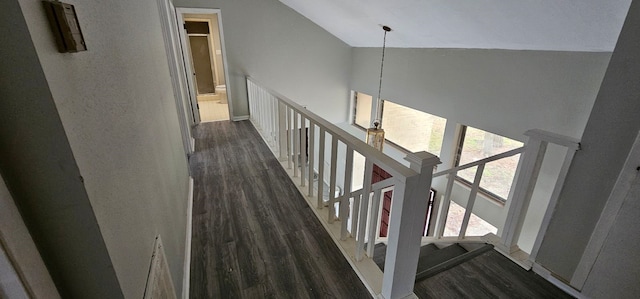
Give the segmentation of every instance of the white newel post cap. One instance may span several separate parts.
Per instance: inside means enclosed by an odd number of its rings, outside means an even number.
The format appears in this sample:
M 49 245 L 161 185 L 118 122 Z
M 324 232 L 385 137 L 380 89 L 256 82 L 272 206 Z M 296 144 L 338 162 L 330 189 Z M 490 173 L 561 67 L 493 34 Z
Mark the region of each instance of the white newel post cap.
M 414 153 L 409 153 L 404 159 L 410 162 L 410 168 L 418 173 L 422 173 L 422 170 L 428 168 L 432 172 L 435 166 L 441 163 L 439 157 L 425 151 L 422 151 Z

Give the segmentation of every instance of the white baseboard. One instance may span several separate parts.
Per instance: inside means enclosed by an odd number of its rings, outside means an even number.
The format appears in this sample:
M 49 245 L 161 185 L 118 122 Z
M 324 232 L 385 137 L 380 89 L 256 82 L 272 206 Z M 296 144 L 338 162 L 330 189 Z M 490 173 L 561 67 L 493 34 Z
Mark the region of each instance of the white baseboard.
M 248 115 L 245 115 L 241 116 L 235 116 L 231 119 L 234 121 L 239 121 L 248 120 L 250 116 Z
M 184 266 L 182 296 L 183 299 L 188 299 L 190 292 L 190 276 L 191 254 L 192 228 L 192 218 L 194 187 L 194 181 L 193 177 L 189 177 L 188 197 L 187 216 L 186 233 Z
M 569 285 L 554 276 L 549 270 L 545 268 L 541 265 L 537 263 L 533 263 L 532 267 L 532 271 L 539 275 L 548 281 L 568 294 L 576 298 L 581 299 L 587 299 L 584 295 Z

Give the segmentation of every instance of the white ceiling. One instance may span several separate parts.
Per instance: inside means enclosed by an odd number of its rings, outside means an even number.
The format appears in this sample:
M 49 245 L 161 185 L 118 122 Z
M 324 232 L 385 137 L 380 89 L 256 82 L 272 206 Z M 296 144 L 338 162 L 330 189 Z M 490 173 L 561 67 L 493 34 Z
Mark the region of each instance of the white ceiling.
M 612 51 L 632 0 L 426 0 L 279 0 L 353 47 L 381 47 L 383 32 L 381 25 L 388 25 L 394 30 L 387 35 L 387 46 L 407 48 L 472 48 L 495 49 L 580 51 Z

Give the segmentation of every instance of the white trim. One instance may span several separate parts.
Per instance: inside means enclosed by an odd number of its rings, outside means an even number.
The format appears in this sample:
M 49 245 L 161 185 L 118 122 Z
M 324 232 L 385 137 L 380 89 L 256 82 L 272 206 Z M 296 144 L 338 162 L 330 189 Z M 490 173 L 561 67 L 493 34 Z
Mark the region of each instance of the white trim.
M 545 268 L 541 265 L 537 263 L 533 263 L 532 267 L 532 271 L 551 283 L 566 293 L 576 298 L 581 299 L 587 299 L 584 295 L 564 282 L 556 278 L 549 270 Z
M 358 127 L 355 123 L 355 118 L 356 100 L 356 96 L 357 92 L 353 90 L 350 91 L 349 103 L 348 120 L 348 124 L 357 126 Z
M 232 120 L 235 121 L 240 121 L 247 120 L 251 117 L 248 115 L 245 115 L 241 116 L 234 116 Z
M 143 299 L 150 299 L 157 298 L 161 294 L 165 294 L 167 299 L 175 299 L 177 298 L 171 275 L 165 253 L 163 244 L 160 235 L 158 234 L 155 239 L 154 244 L 154 248 L 151 259 L 151 263 L 146 283 Z
M 614 224 L 618 214 L 633 183 L 638 171 L 636 168 L 640 163 L 640 133 L 639 131 L 623 167 L 609 196 L 607 201 L 580 261 L 571 279 L 571 285 L 578 289 L 582 289 L 603 246 L 610 231 Z
M 183 15 L 185 9 L 177 7 L 176 10 L 177 25 L 181 49 L 181 56 L 185 71 L 186 87 L 189 93 L 189 101 L 192 111 L 194 111 L 193 116 L 194 124 L 200 124 L 200 114 L 197 101 L 197 88 L 192 74 L 194 73 L 192 63 L 191 53 L 190 47 L 184 27 L 185 20 Z
M 185 245 L 185 252 L 183 274 L 183 278 L 182 299 L 188 299 L 190 294 L 190 277 L 191 255 L 192 233 L 193 204 L 194 188 L 194 181 L 193 177 L 189 177 L 189 182 L 187 208 L 186 238 Z
M 61 298 L 39 252 L 8 189 L 5 184 L 0 174 L 0 247 L 2 247 L 26 291 L 33 298 Z
M 229 114 L 232 117 L 234 117 L 233 108 L 233 100 L 231 86 L 232 84 L 230 80 L 228 68 L 227 54 L 226 50 L 224 33 L 222 19 L 222 14 L 220 9 L 213 9 L 216 11 L 218 22 L 218 27 L 220 38 L 220 44 L 222 53 L 223 67 L 225 79 L 226 92 Z
M 191 145 L 189 141 L 191 133 L 191 118 L 184 104 L 185 100 L 184 93 L 184 84 L 182 81 L 181 66 L 178 56 L 179 49 L 175 39 L 177 34 L 173 25 L 175 17 L 171 0 L 157 0 L 157 4 L 159 10 L 161 27 L 163 35 L 169 70 L 171 80 L 178 114 L 178 118 L 185 152 L 187 156 L 192 153 L 194 149 Z
M 228 68 L 227 54 L 226 50 L 224 33 L 222 19 L 222 14 L 220 9 L 196 8 L 177 7 L 176 10 L 178 17 L 178 25 L 181 29 L 181 24 L 184 24 L 184 19 L 183 14 L 214 14 L 217 16 L 218 24 L 218 29 L 220 37 L 220 42 L 225 80 L 227 100 L 230 118 L 235 120 L 233 112 L 233 100 L 232 91 Z M 185 35 L 181 34 L 181 39 L 184 49 L 184 43 L 186 43 Z M 190 70 L 187 74 L 191 74 L 194 72 Z M 186 76 L 192 81 L 191 76 Z M 193 89 L 195 85 L 190 85 Z M 198 113 L 198 123 L 200 122 Z M 193 99 L 195 100 L 197 106 L 197 99 Z

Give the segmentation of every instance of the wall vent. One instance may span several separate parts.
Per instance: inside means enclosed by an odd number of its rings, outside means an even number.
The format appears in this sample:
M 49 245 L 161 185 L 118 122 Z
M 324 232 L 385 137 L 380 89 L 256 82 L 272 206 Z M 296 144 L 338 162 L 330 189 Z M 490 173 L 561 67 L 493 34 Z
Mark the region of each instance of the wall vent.
M 160 235 L 158 235 L 155 241 L 154 250 L 152 255 L 150 268 L 144 295 L 143 299 L 177 299 L 171 275 L 165 255 Z

